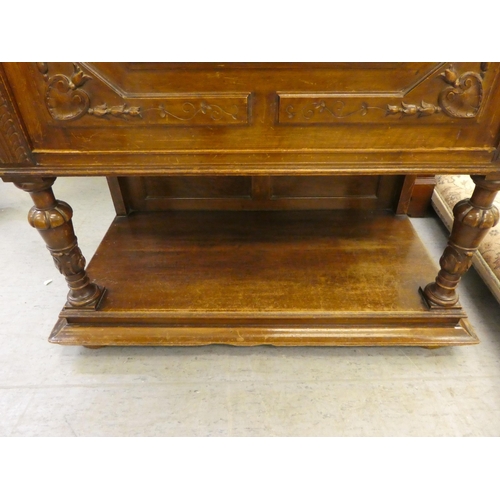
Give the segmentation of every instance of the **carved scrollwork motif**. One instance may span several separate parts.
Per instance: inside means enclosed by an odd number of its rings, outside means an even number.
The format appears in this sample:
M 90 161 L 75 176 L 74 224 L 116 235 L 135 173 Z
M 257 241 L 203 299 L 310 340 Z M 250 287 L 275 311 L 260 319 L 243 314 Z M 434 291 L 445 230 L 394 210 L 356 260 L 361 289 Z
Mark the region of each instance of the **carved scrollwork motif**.
M 482 103 L 483 93 L 483 82 L 482 78 L 489 67 L 489 63 L 481 63 L 481 75 L 471 71 L 459 75 L 452 64 L 444 72 L 439 75 L 444 81 L 450 85 L 441 91 L 438 97 L 438 101 L 439 105 L 430 104 L 422 100 L 420 105 L 416 104 L 408 104 L 402 101 L 401 106 L 387 105 L 387 114 L 400 114 L 404 116 L 414 115 L 419 117 L 432 115 L 442 112 L 452 117 L 463 118 L 472 118 L 478 115 Z
M 74 63 L 74 71 L 71 77 L 60 74 L 55 75 L 48 79 L 47 89 L 45 99 L 48 110 L 53 118 L 59 120 L 70 120 L 79 118 L 86 113 L 90 105 L 90 96 L 81 88 L 91 77 L 84 74 L 80 67 Z M 44 63 L 39 63 L 38 70 L 47 76 L 48 66 Z
M 49 69 L 47 63 L 37 63 L 37 68 L 47 82 L 47 89 L 45 97 L 46 106 L 51 116 L 57 120 L 72 120 L 77 119 L 87 114 L 97 117 L 103 117 L 108 115 L 116 117 L 125 116 L 141 116 L 139 107 L 130 107 L 125 104 L 114 106 L 110 106 L 103 104 L 91 108 L 91 99 L 88 93 L 82 88 L 86 82 L 93 78 L 85 74 L 78 64 L 73 63 L 74 72 L 70 77 L 60 74 L 49 77 L 48 73 Z
M 330 105 L 323 100 L 319 100 L 311 103 L 303 107 L 299 111 L 302 119 L 307 120 L 314 120 L 316 117 L 316 113 L 324 113 L 333 118 L 342 119 L 355 115 L 363 116 L 367 115 L 370 110 L 378 110 L 385 111 L 386 115 L 393 115 L 400 114 L 403 116 L 427 116 L 442 112 L 441 107 L 422 101 L 420 105 L 403 103 L 402 101 L 401 105 L 386 105 L 386 107 L 374 106 L 369 106 L 366 102 L 362 102 L 354 109 L 346 112 L 346 103 L 341 100 L 337 100 Z M 288 119 L 292 119 L 296 117 L 296 112 L 293 105 L 289 105 L 284 109 Z
M 313 117 L 316 111 L 319 113 L 326 113 L 335 118 L 341 119 L 356 114 L 360 114 L 361 116 L 365 116 L 370 108 L 365 102 L 361 103 L 360 107 L 350 112 L 345 112 L 345 107 L 346 105 L 344 101 L 340 100 L 335 101 L 332 106 L 329 107 L 324 100 L 311 103 L 313 104 L 309 107 L 304 107 L 302 110 L 302 114 L 304 118 L 309 119 Z
M 231 110 L 224 110 L 221 106 L 207 103 L 206 101 L 202 101 L 196 105 L 191 102 L 185 102 L 182 106 L 182 111 L 185 115 L 177 115 L 168 110 L 163 104 L 158 107 L 160 117 L 165 118 L 173 118 L 180 121 L 189 121 L 194 119 L 197 115 L 202 114 L 207 116 L 214 121 L 218 121 L 225 117 L 228 117 L 234 120 L 238 120 L 239 107 L 235 105 L 232 106 Z
M 386 99 L 374 93 L 368 102 L 364 102 L 365 96 L 357 95 L 353 93 L 340 99 L 333 94 L 324 94 L 315 98 L 309 95 L 293 94 L 286 94 L 280 95 L 280 123 L 330 123 L 344 119 L 351 122 L 362 121 L 363 117 L 374 112 L 378 113 L 382 112 L 387 116 L 422 118 L 435 115 L 446 115 L 451 117 L 468 119 L 476 117 L 480 111 L 483 99 L 483 78 L 489 68 L 489 63 L 480 63 L 480 73 L 469 71 L 459 74 L 452 64 L 445 71 L 436 76 L 448 84 L 436 97 L 423 99 L 419 103 L 402 101 L 398 104 L 387 103 Z
M 472 71 L 459 75 L 453 65 L 449 65 L 451 66 L 438 76 L 450 85 L 441 91 L 438 97 L 438 101 L 439 105 L 430 104 L 422 100 L 420 105 L 402 102 L 401 106 L 387 105 L 387 114 L 400 114 L 403 116 L 427 116 L 443 112 L 451 117 L 462 118 L 474 118 L 479 112 L 482 103 L 483 93 L 483 81 L 481 75 Z M 481 70 L 483 75 L 488 69 L 488 63 L 481 63 Z
M 452 64 L 444 72 L 439 75 L 444 81 L 450 85 L 441 91 L 438 97 L 438 101 L 439 105 L 430 104 L 422 100 L 420 105 L 414 104 L 409 104 L 402 102 L 401 106 L 387 105 L 387 114 L 400 114 L 403 116 L 413 115 L 418 117 L 427 116 L 443 112 L 452 117 L 463 118 L 472 118 L 478 115 L 482 103 L 483 93 L 483 82 L 482 78 L 489 67 L 489 63 L 481 63 L 481 75 L 471 71 L 459 75 Z
M 459 76 L 452 64 L 445 72 L 440 75 L 450 86 L 445 88 L 439 95 L 439 103 L 445 112 L 452 117 L 465 118 L 474 118 L 479 112 L 483 97 L 483 82 L 480 74 L 473 72 L 467 72 Z M 484 73 L 488 68 L 487 63 L 482 63 L 481 68 Z

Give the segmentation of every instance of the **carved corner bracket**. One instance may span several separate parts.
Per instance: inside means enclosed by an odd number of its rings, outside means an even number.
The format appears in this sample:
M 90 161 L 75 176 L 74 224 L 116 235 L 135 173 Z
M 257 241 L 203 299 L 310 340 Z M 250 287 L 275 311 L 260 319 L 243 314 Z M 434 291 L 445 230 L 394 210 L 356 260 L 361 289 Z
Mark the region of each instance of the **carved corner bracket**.
M 138 107 L 132 107 L 125 104 L 114 106 L 109 106 L 104 103 L 91 108 L 91 99 L 88 93 L 82 88 L 92 77 L 85 74 L 78 64 L 73 63 L 74 73 L 69 77 L 60 73 L 49 78 L 49 69 L 47 63 L 37 63 L 38 70 L 43 76 L 47 83 L 47 88 L 45 96 L 45 100 L 47 108 L 51 116 L 57 120 L 72 120 L 77 119 L 87 114 L 97 117 L 103 117 L 109 115 L 115 117 L 131 116 L 136 117 L 141 117 L 141 109 Z
M 454 66 L 450 65 L 444 72 L 438 76 L 450 85 L 441 91 L 438 97 L 438 105 L 431 104 L 422 101 L 420 105 L 403 103 L 402 101 L 401 106 L 387 105 L 387 114 L 393 114 L 426 116 L 443 112 L 449 116 L 457 118 L 473 118 L 477 116 L 480 110 L 483 98 L 483 78 L 489 67 L 489 63 L 481 63 L 481 74 L 475 72 L 469 71 L 459 75 Z

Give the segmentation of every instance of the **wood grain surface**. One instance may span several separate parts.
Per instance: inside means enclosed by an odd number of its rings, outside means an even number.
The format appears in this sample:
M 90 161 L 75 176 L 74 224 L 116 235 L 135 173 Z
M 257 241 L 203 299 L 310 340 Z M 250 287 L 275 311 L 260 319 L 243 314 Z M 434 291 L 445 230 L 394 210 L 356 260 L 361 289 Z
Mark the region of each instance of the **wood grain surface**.
M 417 345 L 446 345 L 476 342 L 462 309 L 429 310 L 418 292 L 418 287 L 433 278 L 437 271 L 406 217 L 397 217 L 385 211 L 325 211 L 243 212 L 177 211 L 133 214 L 128 217 L 117 217 L 88 267 L 88 275 L 97 277 L 107 291 L 97 311 L 66 308 L 52 338 L 57 343 L 190 345 L 212 343 L 302 345 L 400 344 Z
M 499 218 L 492 205 L 500 180 L 500 63 L 462 62 L 348 63 L 7 63 L 0 63 L 0 177 L 29 191 L 36 203 L 29 217 L 48 245 L 55 263 L 67 279 L 71 292 L 50 340 L 57 343 L 95 345 L 187 345 L 220 342 L 248 345 L 267 343 L 279 345 L 454 345 L 478 342 L 457 299 L 456 287 L 481 239 Z M 118 216 L 87 269 L 72 227 L 70 204 L 56 199 L 46 183 L 58 176 L 106 176 Z M 473 197 L 458 204 L 457 221 L 437 270 L 404 216 L 396 214 L 423 213 L 432 185 L 433 174 L 472 173 L 477 186 Z

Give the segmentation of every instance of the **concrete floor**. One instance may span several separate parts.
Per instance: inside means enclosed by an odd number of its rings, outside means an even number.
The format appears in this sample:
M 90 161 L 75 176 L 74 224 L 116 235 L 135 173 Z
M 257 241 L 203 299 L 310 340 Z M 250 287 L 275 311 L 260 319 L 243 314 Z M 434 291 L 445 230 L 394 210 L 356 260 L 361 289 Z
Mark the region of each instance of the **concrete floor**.
M 50 345 L 46 340 L 66 297 L 66 284 L 54 266 L 39 235 L 27 224 L 26 217 L 31 204 L 29 196 L 11 185 L 0 183 L 0 436 L 499 436 L 500 429 L 500 307 L 472 269 L 461 284 L 461 300 L 481 341 L 480 345 L 430 350 L 419 348 L 295 348 L 210 346 L 197 348 L 109 348 L 98 350 Z M 70 203 L 75 210 L 74 223 L 83 253 L 89 260 L 114 216 L 114 211 L 104 178 L 60 179 L 55 184 L 56 196 Z M 412 219 L 436 263 L 446 242 L 445 233 L 437 219 Z

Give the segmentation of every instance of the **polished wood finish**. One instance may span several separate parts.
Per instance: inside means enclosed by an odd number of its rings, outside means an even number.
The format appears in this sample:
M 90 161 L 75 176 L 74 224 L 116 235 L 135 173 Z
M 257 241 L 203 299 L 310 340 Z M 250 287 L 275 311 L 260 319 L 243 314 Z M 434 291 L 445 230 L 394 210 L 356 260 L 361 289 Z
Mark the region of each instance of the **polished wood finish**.
M 31 226 L 37 229 L 44 240 L 57 268 L 64 276 L 70 289 L 68 295 L 68 304 L 72 307 L 96 307 L 104 291 L 102 287 L 90 282 L 85 267 L 86 262 L 79 247 L 73 228 L 72 219 L 73 211 L 67 203 L 56 199 L 51 188 L 56 178 L 43 178 L 36 180 L 31 180 L 15 183 L 17 187 L 29 193 L 34 203 L 28 215 L 28 220 Z
M 491 206 L 500 178 L 500 63 L 9 63 L 0 64 L 0 177 L 29 191 L 36 202 L 29 219 L 40 231 L 70 287 L 69 300 L 51 337 L 52 342 L 93 346 L 139 344 L 185 345 L 224 342 L 246 345 L 265 343 L 285 345 L 457 345 L 477 342 L 454 290 L 483 234 L 497 218 Z M 451 173 L 477 174 L 477 189 L 471 200 L 457 205 L 457 220 L 434 283 L 435 272 L 403 215 L 420 210 L 430 184 L 420 177 Z M 50 186 L 56 176 L 106 175 L 118 216 L 86 273 L 71 223 L 71 208 L 54 198 Z M 430 283 L 419 295 L 418 287 Z
M 114 196 L 118 215 L 133 211 L 196 210 L 299 210 L 324 209 L 395 209 L 400 197 L 404 176 L 360 176 L 354 175 L 345 177 L 303 176 L 226 176 L 218 177 L 208 176 L 122 177 L 117 180 L 117 191 Z
M 458 202 L 453 209 L 454 221 L 450 238 L 447 246 L 440 260 L 441 269 L 435 281 L 427 285 L 424 291 L 424 295 L 431 306 L 452 307 L 458 303 L 458 296 L 456 288 L 462 276 L 470 267 L 472 263 L 472 258 L 482 240 L 489 230 L 497 224 L 499 219 L 499 211 L 493 204 L 496 195 L 500 188 L 500 180 L 486 180 L 484 176 L 471 176 L 476 186 L 471 198 Z
M 64 309 L 51 337 L 51 342 L 64 344 L 115 345 L 199 345 L 211 343 L 295 345 L 459 345 L 476 343 L 477 339 L 461 309 L 430 310 L 416 291 L 421 279 L 431 279 L 436 269 L 406 217 L 395 217 L 388 211 L 318 211 L 223 211 L 177 211 L 133 214 L 116 218 L 88 267 L 88 275 L 97 277 L 108 292 L 97 310 Z
M 157 63 L 153 65 L 130 63 L 52 63 L 48 64 L 6 63 L 2 65 L 31 143 L 33 166 L 24 168 L 15 162 L 0 166 L 0 173 L 57 175 L 225 175 L 428 174 L 462 172 L 482 174 L 493 171 L 498 142 L 498 121 L 495 109 L 500 109 L 499 64 L 463 63 L 345 63 L 233 64 Z
M 430 208 L 432 195 L 436 184 L 435 176 L 422 175 L 422 176 L 409 175 L 405 177 L 396 213 L 401 214 L 407 214 L 412 217 L 422 217 L 426 216 Z

